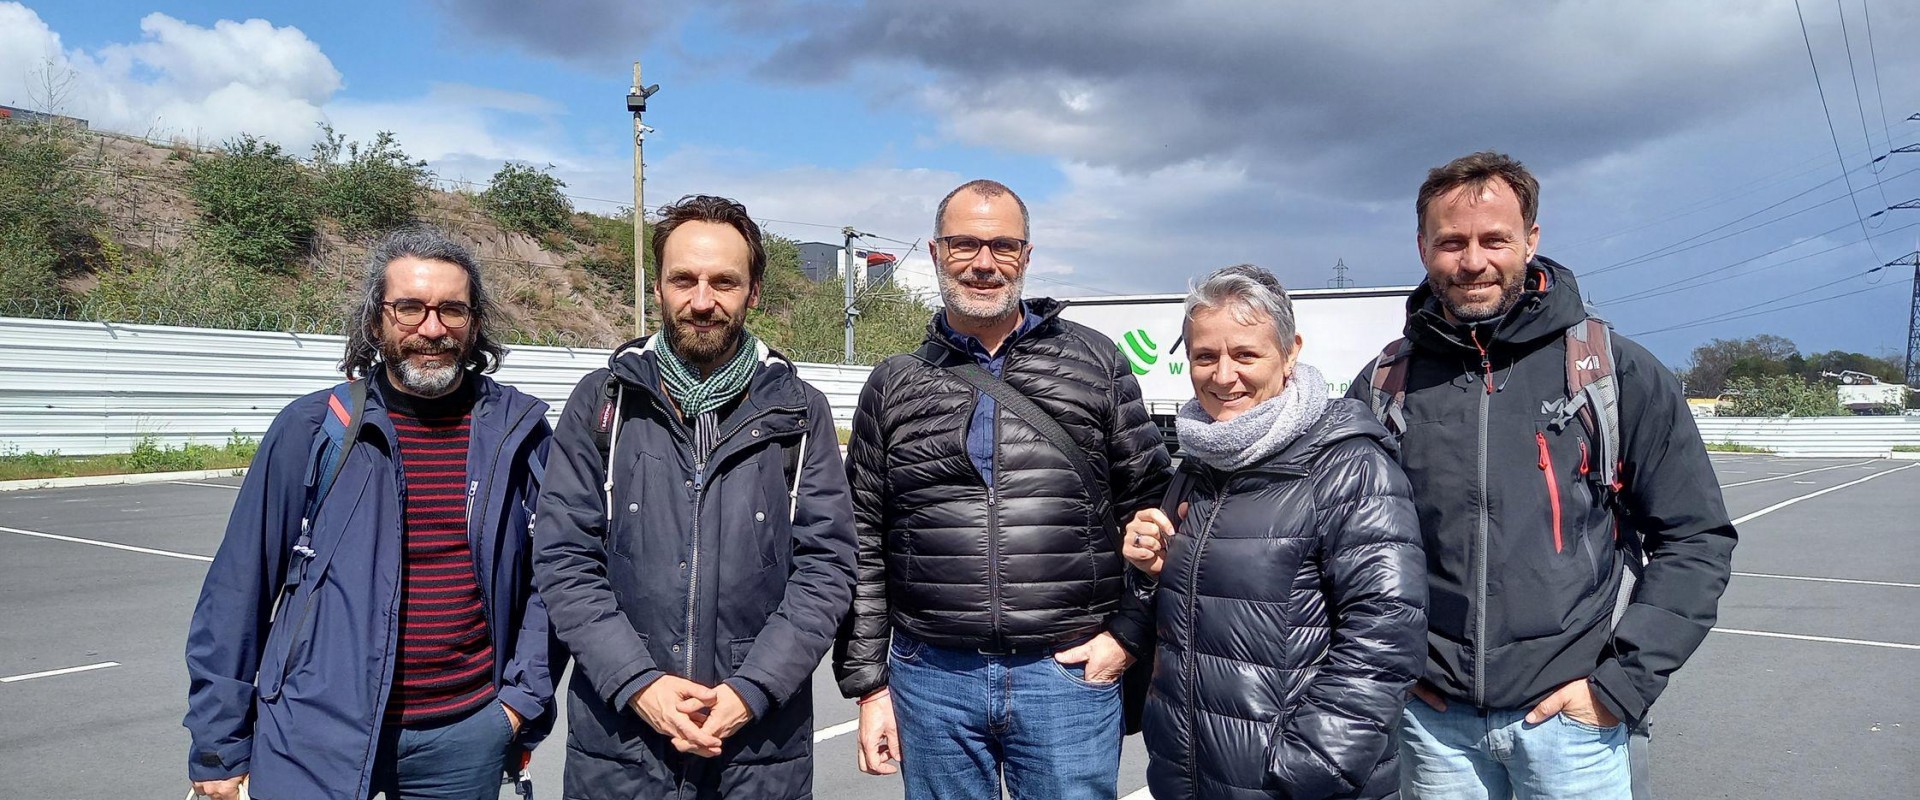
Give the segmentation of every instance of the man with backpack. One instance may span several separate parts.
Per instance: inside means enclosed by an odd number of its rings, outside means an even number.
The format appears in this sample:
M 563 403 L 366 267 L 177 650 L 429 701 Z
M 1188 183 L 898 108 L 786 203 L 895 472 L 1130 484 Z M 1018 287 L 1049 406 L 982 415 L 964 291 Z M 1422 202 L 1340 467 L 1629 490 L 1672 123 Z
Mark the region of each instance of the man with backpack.
M 1629 733 L 1643 731 L 1650 706 L 1714 625 L 1736 538 L 1709 460 L 1675 376 L 1643 347 L 1614 333 L 1585 308 L 1571 270 L 1538 255 L 1537 182 L 1520 163 L 1500 154 L 1482 151 L 1432 170 L 1418 193 L 1416 242 L 1428 279 L 1409 299 L 1406 333 L 1355 379 L 1350 395 L 1368 401 L 1400 440 L 1400 459 L 1413 485 L 1426 550 L 1430 585 L 1428 665 L 1402 720 L 1402 789 L 1410 800 L 1628 798 L 1636 782 L 1627 756 Z
M 504 772 L 518 772 L 528 751 L 554 723 L 552 674 L 560 668 L 544 607 L 533 590 L 530 524 L 549 435 L 545 403 L 487 377 L 507 351 L 488 335 L 492 312 L 476 261 L 466 249 L 435 230 L 416 228 L 395 232 L 373 248 L 341 368 L 351 381 L 301 398 L 277 415 L 252 462 L 195 609 L 187 644 L 189 777 L 197 794 L 222 800 L 249 793 L 278 800 L 386 797 L 461 800 L 498 797 Z
M 535 529 L 536 579 L 558 632 L 578 661 L 568 691 L 568 743 L 563 795 L 570 798 L 804 798 L 812 796 L 812 676 L 853 596 L 854 515 L 830 407 L 823 394 L 799 379 L 793 364 L 746 331 L 745 321 L 763 286 L 767 258 L 759 228 L 739 203 L 715 196 L 691 196 L 661 210 L 650 237 L 662 333 L 629 342 L 577 385 L 559 422 Z

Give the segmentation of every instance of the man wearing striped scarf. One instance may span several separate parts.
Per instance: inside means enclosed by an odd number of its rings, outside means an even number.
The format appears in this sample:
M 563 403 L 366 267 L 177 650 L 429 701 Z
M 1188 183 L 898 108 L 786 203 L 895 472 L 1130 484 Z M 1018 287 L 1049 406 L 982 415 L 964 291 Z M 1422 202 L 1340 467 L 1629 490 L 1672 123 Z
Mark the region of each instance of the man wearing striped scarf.
M 767 261 L 759 229 L 736 201 L 695 195 L 664 209 L 652 232 L 656 296 L 664 323 L 662 334 L 628 343 L 577 387 L 558 426 L 535 527 L 535 577 L 558 634 L 579 660 L 569 691 L 569 739 L 564 795 L 575 798 L 677 797 L 770 799 L 811 797 L 811 676 L 851 603 L 854 554 L 852 509 L 830 408 L 823 394 L 798 379 L 792 364 L 745 330 L 746 311 L 757 302 Z

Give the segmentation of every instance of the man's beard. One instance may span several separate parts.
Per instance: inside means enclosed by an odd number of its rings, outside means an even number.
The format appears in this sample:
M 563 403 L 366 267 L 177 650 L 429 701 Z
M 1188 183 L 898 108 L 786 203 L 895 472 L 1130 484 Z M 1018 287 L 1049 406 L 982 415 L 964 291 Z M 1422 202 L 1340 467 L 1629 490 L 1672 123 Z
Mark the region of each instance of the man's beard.
M 743 338 L 744 320 L 725 321 L 719 329 L 704 331 L 696 330 L 690 323 L 694 321 L 707 322 L 708 319 L 668 317 L 665 333 L 669 347 L 684 362 L 696 368 L 704 375 L 718 367 L 722 359 L 729 357 Z
M 1024 288 L 1024 271 L 1010 280 L 997 273 L 985 278 L 985 282 L 994 282 L 1008 288 L 1000 301 L 977 301 L 967 296 L 968 288 L 960 283 L 959 279 L 942 269 L 937 271 L 938 283 L 943 302 L 949 314 L 985 322 L 1003 319 L 1019 307 Z
M 381 346 L 382 357 L 389 367 L 387 376 L 401 388 L 413 394 L 430 398 L 445 395 L 457 386 L 461 376 L 466 349 L 458 339 L 450 335 L 432 339 L 416 336 L 397 343 L 383 339 Z M 455 358 L 445 365 L 416 364 L 411 356 L 428 354 L 453 353 Z
M 1516 273 L 1512 280 L 1501 285 L 1499 296 L 1491 303 L 1482 303 L 1469 306 L 1456 303 L 1451 294 L 1452 284 L 1448 283 L 1438 288 L 1437 295 L 1450 316 L 1459 322 L 1474 323 L 1495 319 L 1504 315 L 1517 304 L 1524 287 L 1525 270 Z

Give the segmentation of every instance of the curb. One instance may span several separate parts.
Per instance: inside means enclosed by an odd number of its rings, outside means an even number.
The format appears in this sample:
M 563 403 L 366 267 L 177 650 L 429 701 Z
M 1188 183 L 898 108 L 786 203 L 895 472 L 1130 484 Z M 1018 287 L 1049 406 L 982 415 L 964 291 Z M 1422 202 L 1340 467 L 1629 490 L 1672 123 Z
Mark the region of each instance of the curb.
M 1920 461 L 1920 452 L 1894 451 L 1887 456 L 1892 460 L 1913 461 Z
M 0 481 L 0 492 L 41 489 L 153 483 L 186 480 L 201 480 L 213 478 L 240 476 L 246 474 L 247 467 L 222 469 L 73 477 L 47 478 Z

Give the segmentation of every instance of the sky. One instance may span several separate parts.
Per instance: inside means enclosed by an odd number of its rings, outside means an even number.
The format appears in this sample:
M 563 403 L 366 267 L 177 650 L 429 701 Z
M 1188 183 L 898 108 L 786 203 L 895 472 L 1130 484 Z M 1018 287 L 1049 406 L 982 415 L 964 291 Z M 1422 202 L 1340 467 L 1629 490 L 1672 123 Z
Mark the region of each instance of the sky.
M 114 131 L 212 144 L 248 132 L 305 152 L 324 122 L 357 140 L 387 129 L 450 186 L 483 182 L 507 160 L 552 168 L 580 209 L 607 213 L 632 204 L 632 119 L 623 106 L 634 59 L 660 88 L 645 113 L 647 206 L 703 192 L 738 198 L 771 231 L 803 241 L 837 241 L 844 225 L 872 234 L 865 245 L 902 253 L 908 282 L 932 284 L 924 245 L 939 198 L 964 180 L 989 177 L 1011 185 L 1030 204 L 1035 251 L 1027 293 L 1060 297 L 1177 292 L 1217 267 L 1249 261 L 1272 269 L 1290 289 L 1327 287 L 1339 262 L 1358 286 L 1417 283 L 1413 196 L 1428 169 L 1475 150 L 1496 149 L 1522 160 L 1541 179 L 1541 253 L 1572 267 L 1588 300 L 1616 326 L 1677 368 L 1705 340 L 1776 333 L 1812 352 L 1836 349 L 1905 356 L 1914 267 L 1875 268 L 1920 250 L 1920 209 L 1887 209 L 1920 197 L 1920 155 L 1888 152 L 1920 141 L 1919 4 L 1881 0 L 1696 0 L 1692 2 L 1492 0 L 1304 4 L 1214 0 L 925 3 L 914 0 L 399 0 L 292 3 L 155 0 L 0 1 L 0 104 L 55 109 Z

